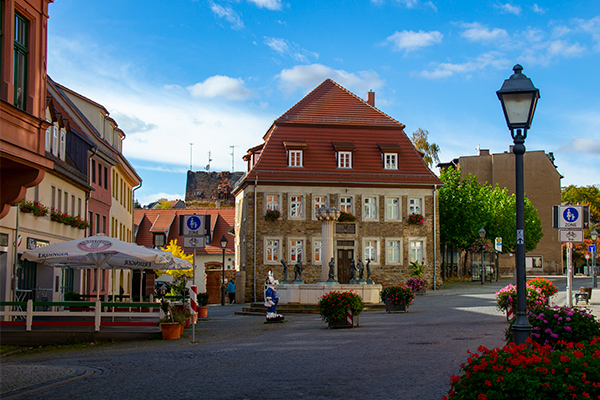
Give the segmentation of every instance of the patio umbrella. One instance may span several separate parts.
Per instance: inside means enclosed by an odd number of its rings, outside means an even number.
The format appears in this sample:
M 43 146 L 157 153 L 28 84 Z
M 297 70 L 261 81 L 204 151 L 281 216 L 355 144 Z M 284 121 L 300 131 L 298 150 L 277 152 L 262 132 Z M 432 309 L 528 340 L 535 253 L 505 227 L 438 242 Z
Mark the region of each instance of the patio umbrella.
M 58 243 L 38 249 L 25 251 L 22 258 L 29 261 L 41 263 L 48 266 L 57 267 L 112 269 L 137 269 L 141 270 L 148 269 L 170 270 L 177 269 L 190 269 L 194 266 L 188 261 L 173 256 L 170 252 L 149 248 L 126 242 L 102 234 L 98 234 L 94 236 Z M 141 279 L 140 281 L 140 294 L 141 292 Z

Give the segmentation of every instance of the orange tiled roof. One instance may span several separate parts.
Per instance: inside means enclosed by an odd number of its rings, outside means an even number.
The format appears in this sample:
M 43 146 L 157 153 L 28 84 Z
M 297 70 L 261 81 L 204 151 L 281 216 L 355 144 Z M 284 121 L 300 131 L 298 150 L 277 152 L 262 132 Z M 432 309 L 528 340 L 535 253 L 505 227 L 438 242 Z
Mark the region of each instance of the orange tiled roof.
M 320 85 L 275 121 L 264 136 L 264 143 L 249 150 L 260 149 L 258 160 L 251 168 L 238 190 L 258 177 L 259 182 L 342 185 L 416 186 L 442 184 L 438 177 L 426 166 L 421 155 L 414 147 L 405 133 L 403 125 L 345 89 L 329 78 Z M 289 167 L 285 143 L 303 143 L 303 167 Z M 337 168 L 336 151 L 352 151 L 352 169 Z M 393 152 L 398 154 L 398 170 L 388 170 L 383 168 L 382 152 Z

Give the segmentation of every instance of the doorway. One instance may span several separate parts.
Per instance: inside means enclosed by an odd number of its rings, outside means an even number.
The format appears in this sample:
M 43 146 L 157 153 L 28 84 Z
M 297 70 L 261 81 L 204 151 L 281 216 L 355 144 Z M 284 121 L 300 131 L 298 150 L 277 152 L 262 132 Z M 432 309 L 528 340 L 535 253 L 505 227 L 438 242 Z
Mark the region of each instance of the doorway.
M 350 283 L 351 276 L 350 271 L 350 264 L 354 254 L 354 249 L 338 249 L 337 252 L 338 277 L 338 282 L 341 284 L 346 284 Z

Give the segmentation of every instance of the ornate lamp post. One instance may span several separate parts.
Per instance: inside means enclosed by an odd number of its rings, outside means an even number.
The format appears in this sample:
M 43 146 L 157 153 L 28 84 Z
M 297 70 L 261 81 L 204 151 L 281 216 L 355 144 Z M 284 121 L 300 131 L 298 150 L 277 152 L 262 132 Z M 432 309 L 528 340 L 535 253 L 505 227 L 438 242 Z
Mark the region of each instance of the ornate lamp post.
M 597 267 L 596 262 L 597 252 L 596 245 L 597 245 L 596 241 L 598 237 L 598 233 L 594 228 L 590 233 L 591 238 L 593 242 L 594 247 L 594 251 L 592 253 L 592 260 L 593 282 L 593 287 L 597 287 L 597 273 L 596 269 Z
M 222 250 L 222 278 L 221 299 L 221 305 L 224 306 L 225 304 L 225 252 L 228 242 L 224 234 L 221 240 L 220 239 L 220 243 Z
M 485 269 L 483 261 L 484 257 L 484 255 L 483 240 L 482 240 L 481 255 L 481 266 L 480 270 L 481 278 L 481 284 L 485 284 Z M 486 232 L 484 228 L 482 227 L 478 232 L 481 239 L 484 239 L 485 239 Z
M 509 79 L 505 80 L 500 90 L 496 92 L 498 97 L 501 102 L 507 124 L 514 142 L 513 152 L 515 157 L 516 186 L 515 190 L 516 200 L 516 255 L 515 259 L 516 265 L 517 307 L 515 314 L 515 322 L 513 326 L 513 339 L 515 343 L 520 344 L 524 343 L 531 333 L 531 326 L 528 321 L 526 311 L 525 236 L 524 199 L 523 170 L 523 155 L 525 151 L 524 143 L 533 118 L 537 102 L 540 97 L 539 90 L 534 87 L 530 79 L 522 73 L 523 67 L 518 64 L 513 67 L 514 74 Z

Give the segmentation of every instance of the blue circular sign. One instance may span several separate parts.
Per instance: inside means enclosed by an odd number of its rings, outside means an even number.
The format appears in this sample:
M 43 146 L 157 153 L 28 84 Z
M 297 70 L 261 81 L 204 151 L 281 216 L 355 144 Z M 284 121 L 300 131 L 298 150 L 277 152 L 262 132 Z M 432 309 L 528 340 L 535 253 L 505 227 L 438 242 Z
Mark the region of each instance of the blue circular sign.
M 187 227 L 191 230 L 195 230 L 193 231 L 200 229 L 201 225 L 201 221 L 199 217 L 195 216 L 192 216 L 188 218 L 187 223 Z
M 563 212 L 563 219 L 567 222 L 573 222 L 577 221 L 579 217 L 579 213 L 577 209 L 573 207 L 567 207 Z

